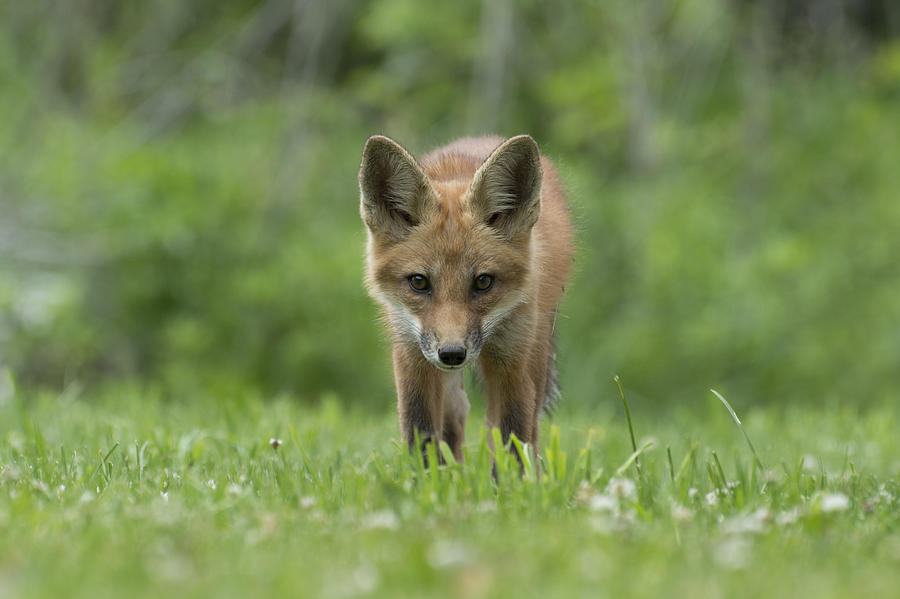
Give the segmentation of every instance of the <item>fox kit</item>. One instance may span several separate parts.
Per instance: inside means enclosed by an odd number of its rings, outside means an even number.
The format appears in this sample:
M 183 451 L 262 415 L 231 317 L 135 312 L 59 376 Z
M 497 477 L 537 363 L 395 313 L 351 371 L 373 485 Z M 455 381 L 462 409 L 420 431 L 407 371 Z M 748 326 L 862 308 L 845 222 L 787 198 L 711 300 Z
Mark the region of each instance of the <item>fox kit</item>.
M 362 217 L 368 229 L 367 285 L 372 296 L 381 303 L 393 338 L 393 359 L 401 433 L 413 451 L 417 434 L 422 443 L 445 441 L 460 460 L 469 405 L 463 386 L 463 368 L 473 365 L 486 386 L 488 426 L 499 427 L 505 442 L 511 433 L 536 448 L 540 412 L 558 396 L 553 335 L 556 310 L 571 266 L 573 233 L 561 183 L 552 164 L 540 155 L 535 141 L 525 134 L 504 140 L 498 137 L 463 138 L 415 160 L 403 147 L 385 136 L 371 136 L 365 145 L 359 175 Z

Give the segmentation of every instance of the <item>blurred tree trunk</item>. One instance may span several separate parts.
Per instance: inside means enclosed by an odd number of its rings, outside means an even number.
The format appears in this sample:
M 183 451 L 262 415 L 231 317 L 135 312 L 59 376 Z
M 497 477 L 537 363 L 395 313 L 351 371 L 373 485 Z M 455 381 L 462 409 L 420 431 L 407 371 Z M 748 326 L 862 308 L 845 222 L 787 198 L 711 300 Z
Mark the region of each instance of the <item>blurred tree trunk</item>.
M 511 94 L 510 88 L 514 83 L 514 77 L 510 77 L 508 72 L 515 46 L 514 31 L 514 10 L 510 0 L 483 0 L 482 7 L 480 52 L 475 58 L 467 121 L 467 129 L 475 134 L 492 133 L 499 133 L 500 119 L 505 101 Z
M 281 108 L 287 124 L 285 128 L 275 197 L 270 198 L 267 225 L 270 229 L 282 226 L 289 221 L 285 217 L 291 210 L 301 183 L 307 172 L 311 148 L 309 143 L 311 111 L 310 100 L 319 85 L 330 85 L 337 71 L 346 30 L 341 26 L 341 18 L 349 3 L 345 1 L 319 2 L 315 0 L 293 0 L 293 8 L 283 15 L 288 19 L 289 35 L 284 61 L 281 86 Z
M 736 194 L 736 212 L 739 216 L 739 236 L 736 240 L 737 250 L 752 249 L 763 224 L 769 178 L 770 131 L 771 77 L 770 73 L 771 51 L 773 44 L 773 26 L 777 18 L 774 8 L 764 1 L 749 7 L 744 19 L 743 35 L 738 42 L 738 59 L 744 67 L 739 69 L 741 76 L 743 140 L 745 148 L 742 153 L 747 159 L 741 179 L 741 187 Z
M 655 37 L 660 13 L 667 3 L 630 3 L 626 2 L 619 17 L 618 33 L 624 37 L 623 78 L 622 84 L 627 117 L 628 139 L 628 158 L 630 166 L 638 171 L 651 170 L 658 164 L 658 154 L 655 141 L 656 129 L 656 106 L 652 84 L 652 68 L 659 51 Z

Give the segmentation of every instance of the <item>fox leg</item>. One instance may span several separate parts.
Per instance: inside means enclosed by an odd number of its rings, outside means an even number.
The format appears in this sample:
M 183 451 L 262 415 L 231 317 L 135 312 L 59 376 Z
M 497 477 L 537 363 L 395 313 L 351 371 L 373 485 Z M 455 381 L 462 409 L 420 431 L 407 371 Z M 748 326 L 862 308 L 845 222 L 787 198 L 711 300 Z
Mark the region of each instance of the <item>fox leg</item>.
M 531 414 L 532 422 L 532 450 L 537 463 L 540 429 L 539 424 L 542 411 L 547 397 L 548 375 L 548 362 L 550 354 L 550 350 L 542 351 L 536 347 L 530 358 L 528 368 L 533 384 L 533 397 L 532 401 L 534 408 Z M 545 338 L 549 338 L 550 333 L 548 331 Z
M 441 373 L 427 362 L 418 347 L 401 344 L 396 344 L 393 351 L 394 372 L 398 397 L 398 410 L 401 433 L 411 452 L 418 449 L 427 457 L 427 443 L 440 443 L 443 420 Z M 417 434 L 419 438 L 420 447 L 415 447 Z
M 514 434 L 523 443 L 533 444 L 537 441 L 535 424 L 537 407 L 535 403 L 536 392 L 534 382 L 527 372 L 527 361 L 507 365 L 486 358 L 482 364 L 483 375 L 487 394 L 487 423 L 489 427 L 499 427 L 504 443 L 508 442 L 510 434 Z
M 470 406 L 464 387 L 462 373 L 458 371 L 450 373 L 442 373 L 443 393 L 443 421 L 442 438 L 450 447 L 457 461 L 462 461 L 462 448 L 464 440 L 466 421 Z

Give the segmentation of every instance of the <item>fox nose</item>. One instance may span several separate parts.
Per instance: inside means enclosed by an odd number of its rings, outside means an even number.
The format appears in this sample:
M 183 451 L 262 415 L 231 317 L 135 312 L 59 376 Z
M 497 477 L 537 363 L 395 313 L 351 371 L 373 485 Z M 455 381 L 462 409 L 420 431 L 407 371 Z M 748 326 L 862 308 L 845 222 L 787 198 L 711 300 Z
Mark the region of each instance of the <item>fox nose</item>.
M 457 366 L 463 363 L 466 357 L 466 348 L 461 346 L 446 346 L 438 350 L 438 357 L 442 363 L 448 366 Z

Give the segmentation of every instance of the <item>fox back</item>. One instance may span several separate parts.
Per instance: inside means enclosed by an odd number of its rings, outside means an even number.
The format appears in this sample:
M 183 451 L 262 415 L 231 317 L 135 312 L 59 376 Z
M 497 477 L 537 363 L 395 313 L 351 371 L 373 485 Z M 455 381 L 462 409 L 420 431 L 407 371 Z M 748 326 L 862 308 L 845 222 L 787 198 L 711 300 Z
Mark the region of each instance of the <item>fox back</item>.
M 558 395 L 555 372 L 553 335 L 555 315 L 570 269 L 572 253 L 572 230 L 561 184 L 551 163 L 540 155 L 534 139 L 523 135 L 504 140 L 498 137 L 464 138 L 428 153 L 418 161 L 392 139 L 375 135 L 366 142 L 359 174 L 362 217 L 368 229 L 367 285 L 372 296 L 382 304 L 394 345 L 393 354 L 401 429 L 412 450 L 416 436 L 425 442 L 445 440 L 459 459 L 469 404 L 462 386 L 461 370 L 473 364 L 487 387 L 487 425 L 500 427 L 505 441 L 512 432 L 523 441 L 536 446 L 539 412 Z

